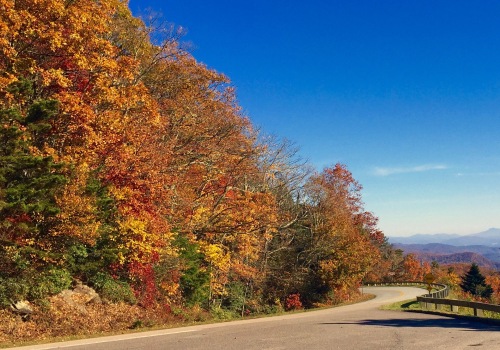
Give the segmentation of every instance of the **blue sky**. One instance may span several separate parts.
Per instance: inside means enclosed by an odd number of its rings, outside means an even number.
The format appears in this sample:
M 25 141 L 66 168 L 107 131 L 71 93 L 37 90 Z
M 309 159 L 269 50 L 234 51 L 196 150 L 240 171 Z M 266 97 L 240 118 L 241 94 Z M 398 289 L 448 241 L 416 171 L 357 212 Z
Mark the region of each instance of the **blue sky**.
M 363 197 L 367 208 L 380 218 L 379 227 L 389 236 L 419 233 L 475 233 L 500 224 L 500 1 L 384 0 L 380 1 L 272 0 L 165 0 L 161 1 L 131 0 L 130 6 L 136 16 L 148 8 L 161 13 L 166 20 L 187 29 L 183 41 L 191 43 L 193 56 L 210 67 L 228 75 L 236 88 L 239 102 L 254 124 L 265 132 L 292 140 L 301 148 L 300 153 L 318 169 L 340 162 L 345 163 L 364 188 Z

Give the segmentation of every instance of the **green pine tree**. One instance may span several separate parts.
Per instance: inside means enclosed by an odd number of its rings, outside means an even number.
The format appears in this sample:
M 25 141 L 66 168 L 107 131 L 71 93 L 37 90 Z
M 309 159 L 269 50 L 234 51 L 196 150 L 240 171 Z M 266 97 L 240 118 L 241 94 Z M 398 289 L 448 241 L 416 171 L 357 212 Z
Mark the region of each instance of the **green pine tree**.
M 481 273 L 477 264 L 473 263 L 467 273 L 461 277 L 462 282 L 461 282 L 460 286 L 462 290 L 476 296 L 487 298 L 491 297 L 493 290 L 491 286 L 486 283 L 485 278 Z
M 39 155 L 35 150 L 42 145 L 50 130 L 49 120 L 57 113 L 58 103 L 52 100 L 43 100 L 32 103 L 24 114 L 19 109 L 0 109 L 0 263 L 2 267 L 0 277 L 8 278 L 18 276 L 27 269 L 36 269 L 44 265 L 43 258 L 50 253 L 39 248 L 37 243 L 46 239 L 59 211 L 55 198 L 57 192 L 61 190 L 66 180 L 62 172 L 62 164 L 56 164 L 51 157 Z

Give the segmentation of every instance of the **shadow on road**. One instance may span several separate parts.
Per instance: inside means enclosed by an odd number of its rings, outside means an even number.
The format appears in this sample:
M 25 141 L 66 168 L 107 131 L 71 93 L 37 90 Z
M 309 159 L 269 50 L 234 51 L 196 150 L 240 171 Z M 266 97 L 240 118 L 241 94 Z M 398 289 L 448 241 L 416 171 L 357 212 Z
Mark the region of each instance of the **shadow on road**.
M 500 331 L 500 325 L 496 324 L 490 324 L 475 322 L 470 320 L 450 318 L 442 319 L 420 319 L 412 318 L 408 319 L 404 318 L 392 318 L 394 319 L 378 320 L 364 320 L 356 322 L 336 322 L 320 323 L 326 325 L 357 325 L 374 326 L 397 327 L 424 328 L 430 327 L 439 328 L 460 328 L 469 331 Z

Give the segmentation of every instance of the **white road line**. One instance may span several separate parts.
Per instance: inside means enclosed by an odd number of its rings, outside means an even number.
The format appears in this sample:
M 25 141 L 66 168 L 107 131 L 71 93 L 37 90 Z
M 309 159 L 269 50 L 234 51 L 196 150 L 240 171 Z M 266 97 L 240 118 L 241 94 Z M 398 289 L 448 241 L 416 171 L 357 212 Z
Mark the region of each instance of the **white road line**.
M 79 346 L 99 344 L 106 343 L 115 342 L 134 339 L 146 338 L 169 335 L 184 333 L 194 332 L 198 331 L 196 329 L 182 330 L 167 330 L 153 331 L 149 331 L 142 335 L 138 335 L 138 333 L 134 333 L 111 336 L 108 336 L 100 338 L 95 338 L 85 339 L 56 343 L 27 346 L 12 348 L 18 350 L 45 350 L 54 349 L 75 347 Z

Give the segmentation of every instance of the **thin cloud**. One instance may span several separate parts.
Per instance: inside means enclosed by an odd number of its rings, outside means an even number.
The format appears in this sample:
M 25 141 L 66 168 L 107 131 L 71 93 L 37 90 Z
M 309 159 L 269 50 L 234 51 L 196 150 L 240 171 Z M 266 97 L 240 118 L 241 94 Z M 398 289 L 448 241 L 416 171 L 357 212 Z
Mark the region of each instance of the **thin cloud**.
M 478 173 L 458 173 L 455 175 L 459 177 L 470 176 L 500 176 L 500 172 L 480 172 Z
M 445 165 L 438 164 L 436 165 L 430 164 L 421 165 L 412 167 L 395 167 L 391 168 L 387 167 L 376 167 L 374 170 L 374 174 L 377 176 L 388 176 L 396 174 L 415 173 L 425 172 L 429 171 L 438 170 L 444 170 L 449 168 Z

